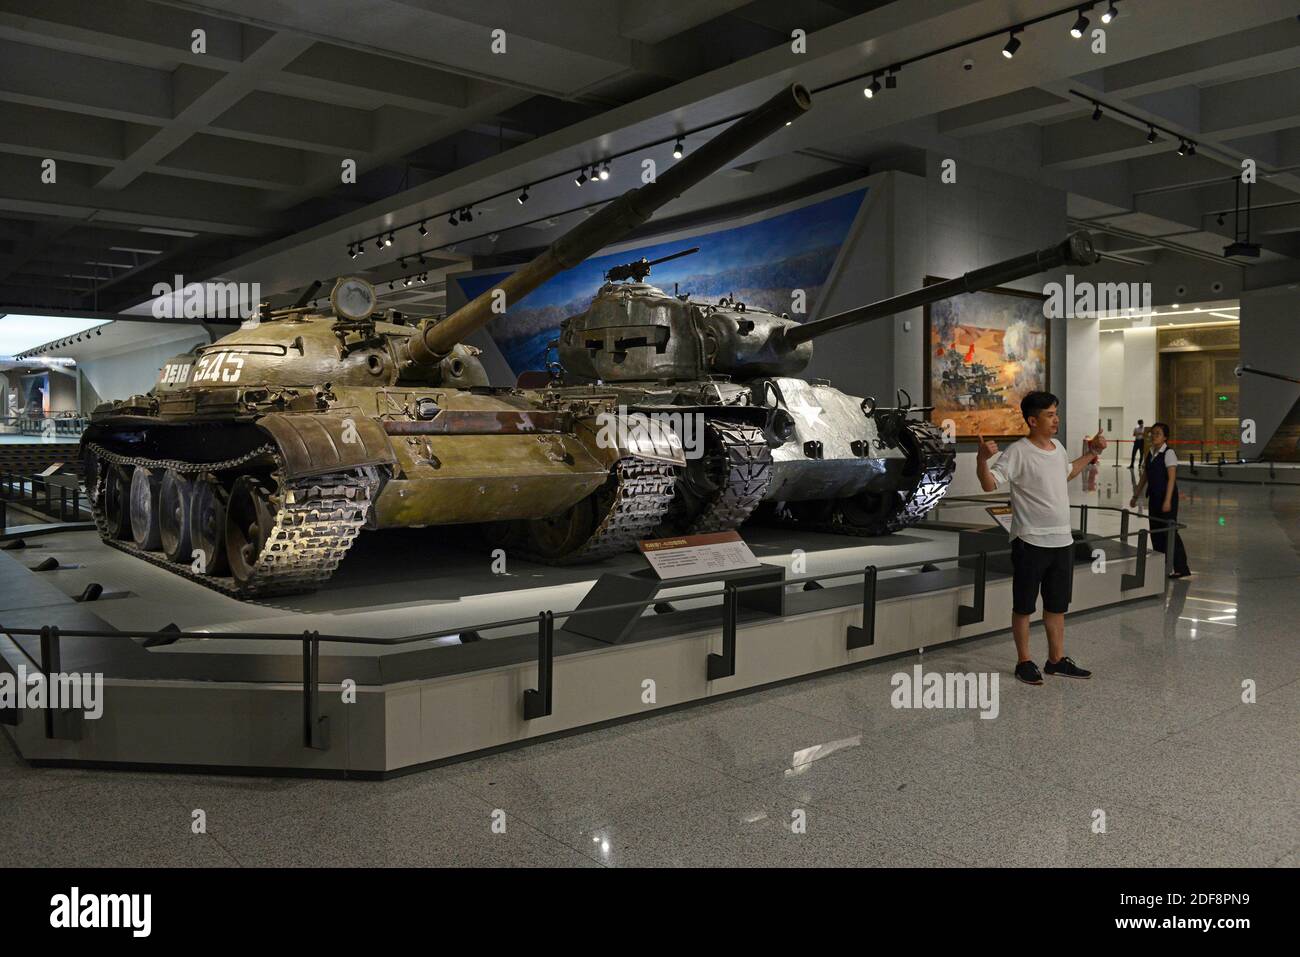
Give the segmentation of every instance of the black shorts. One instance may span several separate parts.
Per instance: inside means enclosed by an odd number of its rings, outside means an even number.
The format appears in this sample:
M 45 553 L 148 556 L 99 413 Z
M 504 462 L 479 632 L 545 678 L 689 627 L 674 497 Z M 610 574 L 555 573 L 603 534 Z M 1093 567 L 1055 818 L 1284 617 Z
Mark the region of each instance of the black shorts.
M 1011 552 L 1013 571 L 1013 611 L 1018 614 L 1032 614 L 1036 609 L 1040 588 L 1042 595 L 1044 612 L 1066 613 L 1072 592 L 1074 546 L 1042 547 L 1029 544 L 1017 538 L 1011 542 Z

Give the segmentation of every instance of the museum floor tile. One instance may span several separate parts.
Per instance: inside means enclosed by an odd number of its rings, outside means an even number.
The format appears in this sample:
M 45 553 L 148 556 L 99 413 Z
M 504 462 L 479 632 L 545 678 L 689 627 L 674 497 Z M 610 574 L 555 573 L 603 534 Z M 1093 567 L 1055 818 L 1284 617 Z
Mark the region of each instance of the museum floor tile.
M 307 780 L 29 768 L 0 742 L 0 865 L 258 865 L 689 866 L 836 865 L 1295 866 L 1300 857 L 1300 641 L 1300 489 L 1201 485 L 1184 488 L 1182 511 L 1193 578 L 1172 583 L 1166 598 L 1081 615 L 1067 623 L 1067 653 L 1096 674 L 1090 682 L 1054 678 L 1037 688 L 1014 682 L 1008 632 L 381 782 Z M 918 664 L 927 672 L 998 674 L 996 718 L 957 708 L 893 708 L 893 676 Z M 1128 499 L 1127 473 L 1108 476 L 1114 497 Z M 1033 649 L 1041 665 L 1046 640 L 1036 625 Z M 1242 701 L 1252 684 L 1257 702 Z

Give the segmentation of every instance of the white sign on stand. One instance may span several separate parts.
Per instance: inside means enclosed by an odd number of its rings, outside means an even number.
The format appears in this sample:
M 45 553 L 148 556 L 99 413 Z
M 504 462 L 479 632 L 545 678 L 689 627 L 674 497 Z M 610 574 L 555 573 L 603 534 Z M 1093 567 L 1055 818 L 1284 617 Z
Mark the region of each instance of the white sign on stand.
M 660 579 L 667 580 L 700 575 L 724 573 L 739 569 L 756 567 L 760 564 L 748 546 L 736 531 L 729 531 L 685 536 L 640 542 L 638 546 Z
M 1012 511 L 1010 506 L 1005 505 L 1003 506 L 995 506 L 986 508 L 986 510 L 996 523 L 1009 533 L 1011 529 Z

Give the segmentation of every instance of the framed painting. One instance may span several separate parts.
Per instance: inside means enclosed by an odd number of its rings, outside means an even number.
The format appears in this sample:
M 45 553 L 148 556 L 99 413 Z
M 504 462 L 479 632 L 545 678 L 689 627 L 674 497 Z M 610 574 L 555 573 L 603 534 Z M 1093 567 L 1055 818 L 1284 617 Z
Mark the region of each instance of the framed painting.
M 946 419 L 955 422 L 957 439 L 1010 439 L 1028 434 L 1019 406 L 1023 395 L 1033 391 L 1050 391 L 1050 322 L 1044 315 L 1045 295 L 1009 289 L 998 288 L 945 299 L 924 307 L 924 339 L 926 344 L 924 405 L 933 406 L 929 420 L 940 427 Z M 927 276 L 927 286 L 944 280 Z

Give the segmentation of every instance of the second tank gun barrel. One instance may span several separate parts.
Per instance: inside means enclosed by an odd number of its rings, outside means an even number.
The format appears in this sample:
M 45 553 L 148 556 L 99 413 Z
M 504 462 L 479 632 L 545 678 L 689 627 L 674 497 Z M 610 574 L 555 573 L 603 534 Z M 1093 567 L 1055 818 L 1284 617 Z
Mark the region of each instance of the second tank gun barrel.
M 455 346 L 494 318 L 493 306 L 503 294 L 507 309 L 556 274 L 575 266 L 600 249 L 624 237 L 649 220 L 656 211 L 810 109 L 811 97 L 801 84 L 792 84 L 740 119 L 685 158 L 660 174 L 654 181 L 623 194 L 557 240 L 534 259 L 439 322 L 426 326 L 409 340 L 409 357 L 419 365 L 435 365 Z
M 1072 234 L 1059 244 L 966 273 L 962 276 L 918 289 L 864 306 L 786 329 L 781 338 L 784 347 L 791 349 L 802 343 L 835 330 L 871 321 L 961 294 L 988 289 L 1065 265 L 1093 265 L 1099 260 L 1091 236 L 1085 231 L 1079 231 Z

